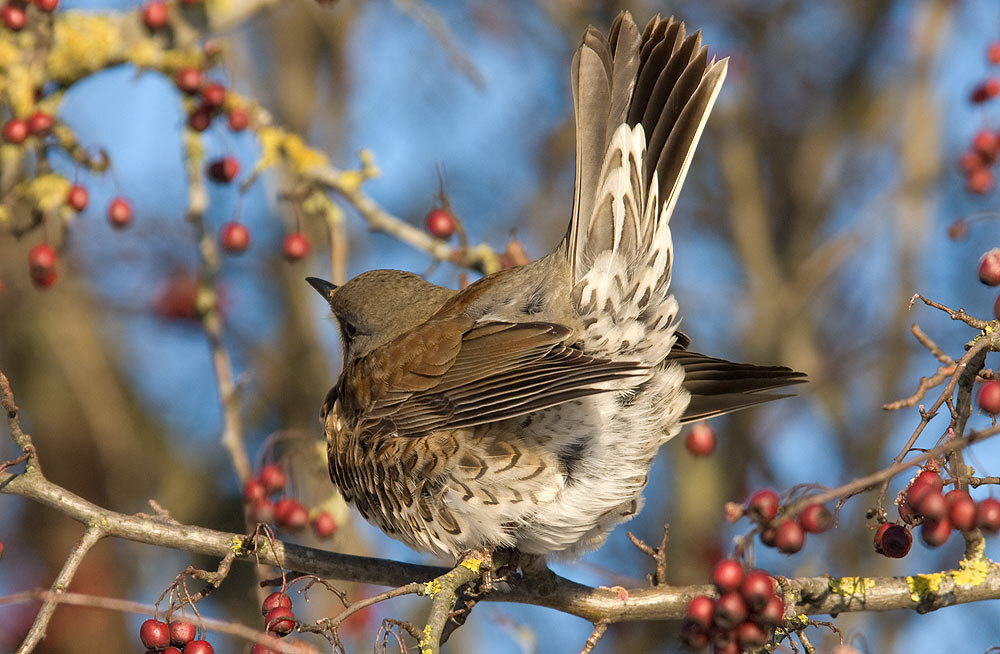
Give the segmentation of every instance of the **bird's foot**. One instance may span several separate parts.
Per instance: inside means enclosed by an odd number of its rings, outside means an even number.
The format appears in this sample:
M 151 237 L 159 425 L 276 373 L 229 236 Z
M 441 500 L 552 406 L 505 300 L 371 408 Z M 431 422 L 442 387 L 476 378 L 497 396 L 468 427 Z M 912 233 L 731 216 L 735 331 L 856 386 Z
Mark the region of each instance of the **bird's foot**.
M 519 566 L 525 583 L 532 589 L 543 595 L 551 594 L 556 588 L 556 576 L 547 565 L 544 556 L 524 553 L 519 553 Z

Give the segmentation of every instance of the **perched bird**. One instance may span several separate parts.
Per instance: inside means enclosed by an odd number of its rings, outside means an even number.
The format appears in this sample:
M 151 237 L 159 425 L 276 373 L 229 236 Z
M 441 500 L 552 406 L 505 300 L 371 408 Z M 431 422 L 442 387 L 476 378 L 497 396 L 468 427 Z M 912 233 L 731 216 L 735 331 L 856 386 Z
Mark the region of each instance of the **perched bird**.
M 640 32 L 628 12 L 618 15 L 607 37 L 590 27 L 572 63 L 577 149 L 575 199 L 567 236 L 552 253 L 532 263 L 488 275 L 458 292 L 431 284 L 411 272 L 370 270 L 339 287 L 314 277 L 306 280 L 326 298 L 339 325 L 343 349 L 343 372 L 322 407 L 332 481 L 367 520 L 415 549 L 451 558 L 482 547 L 513 547 L 526 554 L 573 556 L 601 545 L 610 530 L 637 513 L 651 464 L 660 446 L 679 432 L 681 425 L 785 396 L 761 392 L 802 381 L 802 375 L 787 368 L 733 363 L 688 351 L 689 339 L 677 330 L 679 306 L 669 291 L 672 260 L 670 218 L 696 146 L 724 78 L 728 61 L 709 60 L 699 32 L 687 36 L 682 22 L 655 17 Z

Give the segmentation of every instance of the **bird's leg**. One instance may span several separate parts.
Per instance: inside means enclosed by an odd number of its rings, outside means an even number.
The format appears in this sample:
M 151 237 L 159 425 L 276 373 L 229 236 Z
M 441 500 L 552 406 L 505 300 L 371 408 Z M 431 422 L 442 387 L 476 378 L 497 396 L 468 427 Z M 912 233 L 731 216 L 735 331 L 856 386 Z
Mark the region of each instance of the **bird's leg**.
M 480 572 L 482 581 L 480 588 L 481 592 L 490 592 L 493 588 L 494 577 L 493 560 L 494 548 L 489 546 L 485 546 L 480 548 L 469 550 L 462 552 L 459 558 L 458 565 L 470 568 L 475 572 Z
M 528 554 L 521 552 L 519 555 L 519 565 L 525 582 L 541 594 L 546 595 L 554 591 L 556 587 L 556 577 L 555 573 L 551 571 L 546 562 L 544 556 L 540 555 Z

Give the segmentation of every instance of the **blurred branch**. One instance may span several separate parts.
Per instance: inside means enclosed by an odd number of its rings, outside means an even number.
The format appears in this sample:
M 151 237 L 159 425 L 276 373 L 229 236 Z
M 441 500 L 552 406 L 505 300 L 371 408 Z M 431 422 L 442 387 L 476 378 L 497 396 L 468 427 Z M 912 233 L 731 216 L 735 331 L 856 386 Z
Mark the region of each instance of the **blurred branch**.
M 424 25 L 442 48 L 448 58 L 459 71 L 468 78 L 471 83 L 481 90 L 486 86 L 485 79 L 473 62 L 462 50 L 455 37 L 445 21 L 437 11 L 425 3 L 419 0 L 393 0 L 394 4 L 402 11 Z

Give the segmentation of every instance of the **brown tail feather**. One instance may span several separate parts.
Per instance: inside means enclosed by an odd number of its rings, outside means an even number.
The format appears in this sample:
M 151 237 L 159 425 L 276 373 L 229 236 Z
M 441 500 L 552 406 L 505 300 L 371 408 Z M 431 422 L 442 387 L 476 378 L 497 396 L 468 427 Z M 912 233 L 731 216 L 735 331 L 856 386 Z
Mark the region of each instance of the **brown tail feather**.
M 807 382 L 804 374 L 782 366 L 760 366 L 732 362 L 680 349 L 674 349 L 666 360 L 681 365 L 685 374 L 684 387 L 691 395 L 690 403 L 682 418 L 682 424 L 713 417 L 766 402 L 790 396 L 786 394 L 763 393 L 769 390 Z

